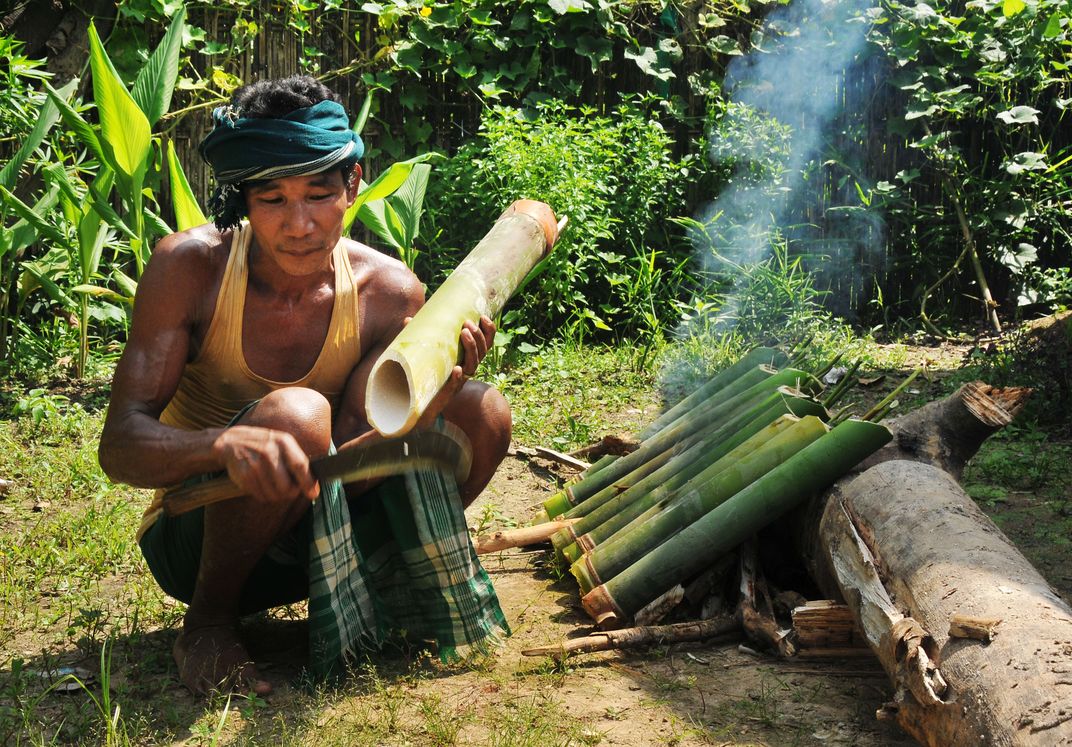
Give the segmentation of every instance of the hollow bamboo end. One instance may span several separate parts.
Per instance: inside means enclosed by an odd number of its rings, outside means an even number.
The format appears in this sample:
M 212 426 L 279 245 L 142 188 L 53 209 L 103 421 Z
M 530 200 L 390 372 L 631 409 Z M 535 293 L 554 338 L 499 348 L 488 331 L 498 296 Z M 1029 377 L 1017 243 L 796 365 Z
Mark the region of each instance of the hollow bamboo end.
M 420 417 L 412 383 L 412 376 L 405 361 L 390 355 L 389 351 L 379 359 L 370 373 L 366 391 L 366 413 L 370 425 L 386 438 L 401 435 L 409 431 Z
M 597 588 L 601 587 L 602 583 L 598 573 L 590 562 L 590 555 L 585 554 L 571 565 L 570 572 L 576 578 L 583 596 Z
M 546 509 L 541 509 L 530 523 L 531 526 L 535 526 L 540 524 L 544 524 L 552 521 L 552 518 L 549 514 Z
M 575 542 L 563 547 L 560 552 L 567 562 L 571 564 L 571 565 L 579 560 L 583 554 L 583 552 Z
M 626 624 L 626 615 L 617 605 L 605 586 L 598 586 L 585 594 L 582 598 L 582 604 L 588 613 L 602 629 L 614 629 Z

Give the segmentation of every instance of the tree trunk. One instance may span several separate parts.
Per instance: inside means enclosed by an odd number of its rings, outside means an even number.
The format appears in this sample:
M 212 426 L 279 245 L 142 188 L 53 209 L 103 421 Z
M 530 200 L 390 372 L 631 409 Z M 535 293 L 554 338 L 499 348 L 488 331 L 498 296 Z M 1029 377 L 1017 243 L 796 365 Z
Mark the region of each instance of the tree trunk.
M 963 491 L 954 479 L 987 435 L 1008 423 L 1027 397 L 1028 390 L 999 390 L 973 383 L 941 402 L 933 403 L 890 424 L 895 440 L 867 460 L 861 471 L 838 482 L 811 511 L 810 568 L 825 594 L 843 597 L 897 689 L 895 698 L 878 716 L 895 719 L 910 734 L 925 745 L 1072 745 L 1072 610 Z M 964 619 L 988 621 L 990 642 L 964 636 Z

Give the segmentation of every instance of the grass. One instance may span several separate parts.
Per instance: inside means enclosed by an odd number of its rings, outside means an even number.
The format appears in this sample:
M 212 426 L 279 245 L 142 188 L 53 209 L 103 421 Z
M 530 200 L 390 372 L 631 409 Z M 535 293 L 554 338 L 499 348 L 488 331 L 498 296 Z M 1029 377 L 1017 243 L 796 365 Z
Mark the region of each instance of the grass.
M 0 393 L 9 417 L 0 421 L 0 477 L 13 483 L 0 502 L 0 744 L 234 744 L 593 745 L 605 742 L 610 730 L 657 713 L 661 740 L 683 744 L 714 743 L 731 738 L 809 744 L 808 711 L 827 698 L 822 686 L 796 686 L 771 677 L 717 697 L 693 672 L 663 672 L 636 680 L 646 694 L 639 703 L 593 698 L 596 716 L 579 714 L 574 699 L 598 678 L 580 662 L 500 661 L 468 670 L 449 669 L 418 654 L 387 655 L 355 669 L 353 676 L 334 688 L 292 689 L 266 699 L 234 697 L 201 702 L 183 694 L 174 679 L 169 650 L 184 608 L 159 592 L 142 561 L 133 537 L 149 493 L 110 484 L 98 469 L 95 453 L 105 391 L 99 386 Z M 653 417 L 659 406 L 660 378 L 652 369 L 637 370 L 635 349 L 548 345 L 490 378 L 506 393 L 515 411 L 515 440 L 569 451 L 611 431 L 630 435 Z M 1020 423 L 989 440 L 969 466 L 963 484 L 1043 571 L 1061 574 L 1072 554 L 1072 443 L 1052 443 L 1047 430 Z M 888 389 L 919 362 L 912 347 L 863 342 L 858 349 L 869 375 L 886 372 Z M 901 408 L 942 395 L 980 372 L 957 367 L 962 356 L 933 361 L 932 374 Z M 90 672 L 78 693 L 61 693 L 55 686 L 63 666 Z M 509 525 L 513 519 L 491 504 L 473 518 L 480 526 Z M 685 353 L 667 349 L 659 360 L 672 366 Z M 710 356 L 696 370 L 718 362 Z M 1057 581 L 1067 595 L 1072 583 Z

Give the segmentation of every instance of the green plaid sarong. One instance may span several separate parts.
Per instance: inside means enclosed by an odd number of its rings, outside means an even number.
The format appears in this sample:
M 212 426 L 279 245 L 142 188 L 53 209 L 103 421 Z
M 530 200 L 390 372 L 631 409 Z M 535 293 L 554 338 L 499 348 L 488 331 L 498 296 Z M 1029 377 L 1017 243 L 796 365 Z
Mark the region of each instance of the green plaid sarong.
M 321 486 L 321 494 L 311 509 L 313 525 L 310 553 L 310 597 L 309 601 L 310 667 L 315 677 L 329 677 L 350 655 L 377 647 L 392 633 L 402 633 L 417 640 L 434 640 L 444 662 L 458 658 L 464 649 L 486 652 L 510 631 L 493 588 L 472 547 L 453 475 L 425 469 L 388 479 L 352 522 L 342 485 L 336 480 Z

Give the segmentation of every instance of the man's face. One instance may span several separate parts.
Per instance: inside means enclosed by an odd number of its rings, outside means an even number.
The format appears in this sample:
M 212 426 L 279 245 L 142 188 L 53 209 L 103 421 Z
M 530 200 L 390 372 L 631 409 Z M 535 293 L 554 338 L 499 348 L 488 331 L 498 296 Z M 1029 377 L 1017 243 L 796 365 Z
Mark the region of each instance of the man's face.
M 356 196 L 356 189 L 345 183 L 339 169 L 323 173 L 300 176 L 285 177 L 248 186 L 246 190 L 247 212 L 257 247 L 263 254 L 263 259 L 275 264 L 288 275 L 301 276 L 323 271 L 330 266 L 330 256 L 341 235 L 344 213 Z

